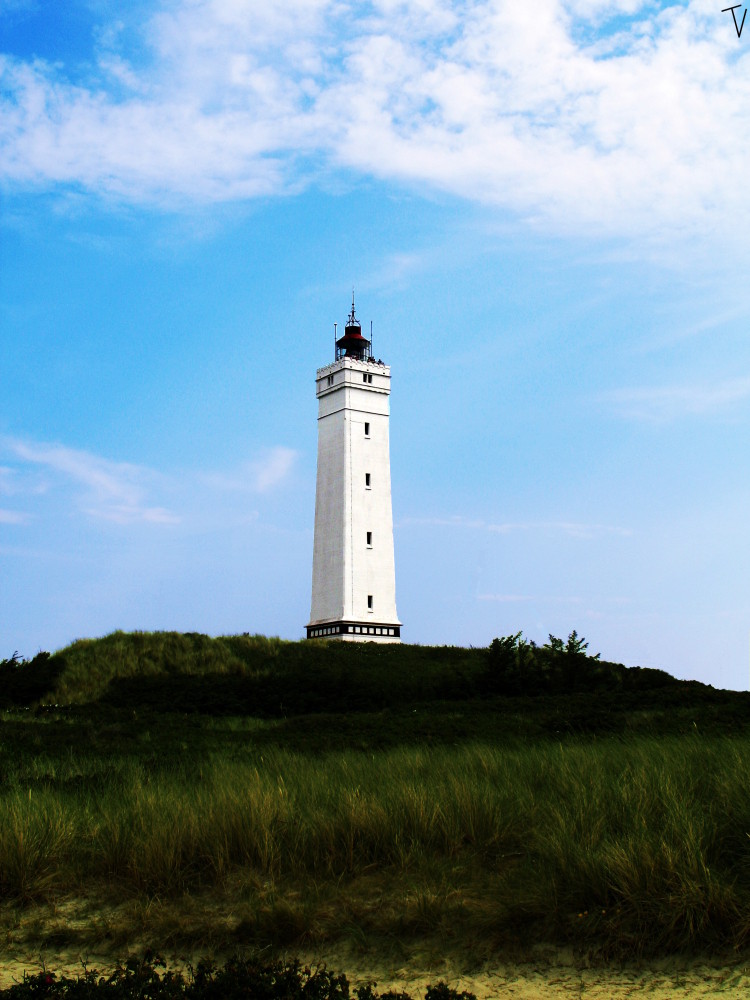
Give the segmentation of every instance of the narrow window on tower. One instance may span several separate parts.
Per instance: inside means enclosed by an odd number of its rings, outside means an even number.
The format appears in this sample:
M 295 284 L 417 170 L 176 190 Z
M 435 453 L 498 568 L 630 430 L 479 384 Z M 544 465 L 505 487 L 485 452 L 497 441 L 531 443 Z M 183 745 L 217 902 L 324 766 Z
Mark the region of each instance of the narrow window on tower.
M 368 383 L 371 384 L 372 384 L 372 374 L 368 374 Z
M 370 426 L 369 422 L 365 422 L 364 425 L 364 433 L 365 437 L 369 437 L 370 435 Z
M 371 487 L 371 474 L 369 473 L 365 473 L 365 485 L 366 489 L 370 489 Z
M 366 541 L 367 547 L 372 547 L 372 532 L 367 530 L 366 535 Z
M 372 611 L 373 609 L 373 597 L 372 595 L 368 595 L 367 600 L 368 611 Z

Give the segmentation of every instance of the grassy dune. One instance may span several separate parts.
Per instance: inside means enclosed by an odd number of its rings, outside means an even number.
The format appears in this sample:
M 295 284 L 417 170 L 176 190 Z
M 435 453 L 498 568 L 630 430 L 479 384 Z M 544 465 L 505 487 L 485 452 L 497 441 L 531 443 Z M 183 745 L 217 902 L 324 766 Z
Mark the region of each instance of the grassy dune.
M 76 934 L 151 935 L 152 943 L 209 941 L 219 912 L 224 940 L 261 947 L 349 941 L 365 946 L 433 940 L 440 947 L 478 958 L 537 942 L 563 943 L 620 955 L 749 948 L 750 942 L 750 741 L 745 700 L 737 695 L 725 728 L 710 691 L 679 687 L 684 705 L 670 692 L 662 706 L 653 696 L 617 716 L 606 706 L 603 732 L 596 732 L 597 707 L 580 692 L 572 700 L 481 698 L 413 700 L 420 669 L 433 672 L 421 690 L 439 695 L 456 682 L 449 655 L 412 651 L 412 662 L 423 664 L 405 684 L 409 697 L 379 711 L 322 712 L 277 718 L 175 713 L 170 702 L 157 706 L 148 677 L 224 676 L 261 681 L 280 671 L 305 668 L 305 656 L 336 659 L 339 648 L 261 640 L 153 639 L 120 635 L 65 650 L 54 696 L 68 692 L 74 708 L 5 709 L 0 727 L 0 894 L 16 909 L 94 897 L 122 907 L 117 917 Z M 470 696 L 485 669 L 486 651 L 458 651 L 453 663 Z M 566 706 L 585 722 L 580 732 L 552 728 Z M 345 681 L 328 662 L 339 683 L 338 700 L 357 700 Z M 162 658 L 182 644 L 192 652 L 192 659 Z M 141 682 L 142 704 L 133 688 L 117 687 L 123 678 Z M 658 735 L 671 717 L 673 732 Z M 250 646 L 258 662 L 247 664 Z

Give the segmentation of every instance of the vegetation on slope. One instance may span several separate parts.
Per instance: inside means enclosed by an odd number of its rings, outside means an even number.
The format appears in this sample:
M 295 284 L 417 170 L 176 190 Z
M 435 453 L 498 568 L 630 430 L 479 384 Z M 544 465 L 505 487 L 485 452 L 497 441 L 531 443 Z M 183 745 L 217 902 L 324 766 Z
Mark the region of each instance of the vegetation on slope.
M 68 706 L 99 702 L 118 707 L 150 707 L 157 711 L 271 718 L 372 711 L 439 702 L 464 703 L 497 695 L 536 699 L 581 694 L 598 709 L 618 704 L 674 707 L 679 704 L 737 706 L 743 697 L 693 682 L 679 682 L 661 670 L 630 668 L 587 655 L 585 642 L 572 632 L 566 643 L 552 636 L 542 648 L 518 635 L 497 639 L 486 649 L 316 641 L 292 642 L 247 635 L 213 638 L 198 633 L 114 633 L 99 640 L 80 640 L 51 656 L 43 652 L 27 663 L 14 657 L 0 662 L 0 707 L 49 703 Z
M 0 895 L 23 906 L 98 894 L 130 914 L 82 931 L 59 926 L 53 932 L 79 944 L 98 933 L 125 941 L 135 929 L 161 947 L 165 941 L 266 947 L 324 945 L 341 939 L 403 947 L 425 938 L 476 957 L 538 941 L 568 943 L 612 954 L 750 947 L 750 785 L 750 715 L 747 696 L 677 681 L 660 672 L 631 670 L 590 657 L 576 634 L 538 649 L 515 635 L 495 641 L 489 650 L 283 642 L 248 636 L 223 638 L 115 633 L 24 664 L 12 659 L 0 664 L 0 687 L 8 705 L 0 725 Z M 23 708 L 19 692 L 36 696 Z

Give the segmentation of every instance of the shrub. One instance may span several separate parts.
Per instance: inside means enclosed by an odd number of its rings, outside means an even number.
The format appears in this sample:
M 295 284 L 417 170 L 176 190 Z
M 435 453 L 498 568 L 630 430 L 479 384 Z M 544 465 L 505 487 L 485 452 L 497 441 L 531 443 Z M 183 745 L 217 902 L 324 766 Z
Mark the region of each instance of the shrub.
M 85 970 L 83 975 L 74 979 L 45 971 L 34 976 L 26 976 L 22 982 L 0 992 L 0 997 L 9 1000 L 28 1000 L 39 997 L 87 1000 L 106 997 L 110 1000 L 177 1000 L 293 1000 L 349 1000 L 349 984 L 345 975 L 331 972 L 323 965 L 313 969 L 298 962 L 263 964 L 254 960 L 231 959 L 222 969 L 204 960 L 186 978 L 182 973 L 168 970 L 162 958 L 147 954 L 143 959 L 131 958 L 107 977 L 101 977 L 93 970 Z M 472 993 L 458 993 L 442 982 L 426 988 L 425 1000 L 477 1000 Z M 358 1000 L 412 1000 L 408 994 L 391 991 L 378 995 L 371 983 L 354 991 Z

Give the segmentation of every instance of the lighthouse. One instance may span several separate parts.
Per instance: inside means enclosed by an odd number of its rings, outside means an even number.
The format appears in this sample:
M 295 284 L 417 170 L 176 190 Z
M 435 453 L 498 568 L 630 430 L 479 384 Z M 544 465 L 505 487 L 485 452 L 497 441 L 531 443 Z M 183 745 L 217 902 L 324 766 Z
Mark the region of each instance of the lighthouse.
M 389 422 L 390 368 L 372 356 L 371 341 L 363 337 L 353 299 L 343 338 L 335 339 L 335 361 L 317 370 L 316 391 L 318 402 L 318 447 L 311 613 L 306 638 L 333 638 L 350 641 L 400 642 L 401 623 L 397 617 L 389 449 Z

